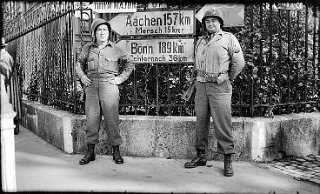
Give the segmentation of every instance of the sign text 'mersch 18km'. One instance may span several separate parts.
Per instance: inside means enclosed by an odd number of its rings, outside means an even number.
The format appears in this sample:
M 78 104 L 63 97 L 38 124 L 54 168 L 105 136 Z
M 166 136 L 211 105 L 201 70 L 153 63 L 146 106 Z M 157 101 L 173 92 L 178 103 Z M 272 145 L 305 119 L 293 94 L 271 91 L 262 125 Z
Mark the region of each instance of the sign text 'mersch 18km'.
M 117 43 L 120 47 L 125 48 L 127 52 L 131 54 L 132 60 L 136 63 L 175 63 L 179 62 L 184 63 L 193 62 L 193 57 L 194 39 L 152 39 L 148 40 L 122 40 L 118 43 Z
M 114 31 L 121 35 L 147 35 L 174 34 L 178 35 L 189 34 L 193 34 L 194 30 L 194 10 L 175 10 L 173 11 L 161 11 L 143 12 L 139 12 L 124 14 L 119 14 L 110 20 L 110 23 Z

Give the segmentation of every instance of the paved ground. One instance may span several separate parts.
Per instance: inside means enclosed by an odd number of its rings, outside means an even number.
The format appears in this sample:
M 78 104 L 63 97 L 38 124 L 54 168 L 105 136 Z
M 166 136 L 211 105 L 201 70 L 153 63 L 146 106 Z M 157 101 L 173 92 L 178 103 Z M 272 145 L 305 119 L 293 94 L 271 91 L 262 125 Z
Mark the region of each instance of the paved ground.
M 278 161 L 273 161 L 271 162 L 271 166 L 275 167 L 283 173 L 287 174 L 292 177 L 298 180 L 310 181 L 311 182 L 318 184 L 320 188 L 320 156 L 318 155 L 310 155 L 302 158 L 303 157 L 288 157 Z
M 311 182 L 299 181 L 287 175 L 283 174 L 268 164 L 262 164 L 243 162 L 234 162 L 235 176 L 231 177 L 224 177 L 222 173 L 223 163 L 218 161 L 209 161 L 205 167 L 200 167 L 193 169 L 186 169 L 182 167 L 186 160 L 182 160 L 157 158 L 144 158 L 124 157 L 125 163 L 122 165 L 116 165 L 112 160 L 111 156 L 102 155 L 98 155 L 95 161 L 89 163 L 88 165 L 80 166 L 78 162 L 82 155 L 69 155 L 54 147 L 29 131 L 21 126 L 19 134 L 15 135 L 16 149 L 16 167 L 17 191 L 75 191 L 122 192 L 150 192 L 154 193 L 158 192 L 165 193 L 171 192 L 176 193 L 192 193 L 196 192 L 207 193 L 298 193 L 320 193 L 320 186 Z

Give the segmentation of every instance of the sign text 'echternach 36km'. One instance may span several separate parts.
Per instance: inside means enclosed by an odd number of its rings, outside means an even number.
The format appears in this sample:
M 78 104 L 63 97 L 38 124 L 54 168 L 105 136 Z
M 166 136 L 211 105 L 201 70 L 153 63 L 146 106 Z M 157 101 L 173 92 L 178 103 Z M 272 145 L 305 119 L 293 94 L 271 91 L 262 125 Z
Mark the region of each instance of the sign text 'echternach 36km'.
M 173 10 L 171 11 L 159 11 L 145 12 L 123 13 L 119 14 L 110 20 L 110 23 L 114 31 L 121 35 L 149 35 L 172 34 L 180 35 L 185 34 L 193 34 L 194 30 L 194 10 Z

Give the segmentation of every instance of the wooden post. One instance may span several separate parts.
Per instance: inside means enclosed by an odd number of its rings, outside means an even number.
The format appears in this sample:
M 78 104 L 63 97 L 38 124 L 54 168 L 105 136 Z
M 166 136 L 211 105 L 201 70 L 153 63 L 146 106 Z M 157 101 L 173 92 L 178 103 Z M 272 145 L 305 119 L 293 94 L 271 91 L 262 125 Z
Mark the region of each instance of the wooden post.
M 5 76 L 1 75 L 1 81 L 0 79 L 1 87 L 1 168 L 2 190 L 5 192 L 16 192 L 16 182 L 15 159 L 15 151 L 14 130 L 15 126 L 13 120 L 16 114 L 12 108 L 12 106 L 9 102 L 8 94 L 6 92 L 4 81 L 4 77 Z

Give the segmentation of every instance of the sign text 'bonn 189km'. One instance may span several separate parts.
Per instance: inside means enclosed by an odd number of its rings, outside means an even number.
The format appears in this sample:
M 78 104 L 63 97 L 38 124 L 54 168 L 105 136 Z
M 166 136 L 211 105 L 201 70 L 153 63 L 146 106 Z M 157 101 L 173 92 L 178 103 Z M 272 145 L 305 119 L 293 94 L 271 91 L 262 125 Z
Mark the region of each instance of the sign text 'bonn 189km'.
M 191 64 L 194 60 L 193 55 L 194 49 L 193 51 L 194 45 L 194 39 L 150 39 L 148 40 L 122 40 L 116 44 L 120 46 L 120 47 L 125 48 L 131 55 L 133 62 L 138 63 L 186 63 L 190 62 Z

